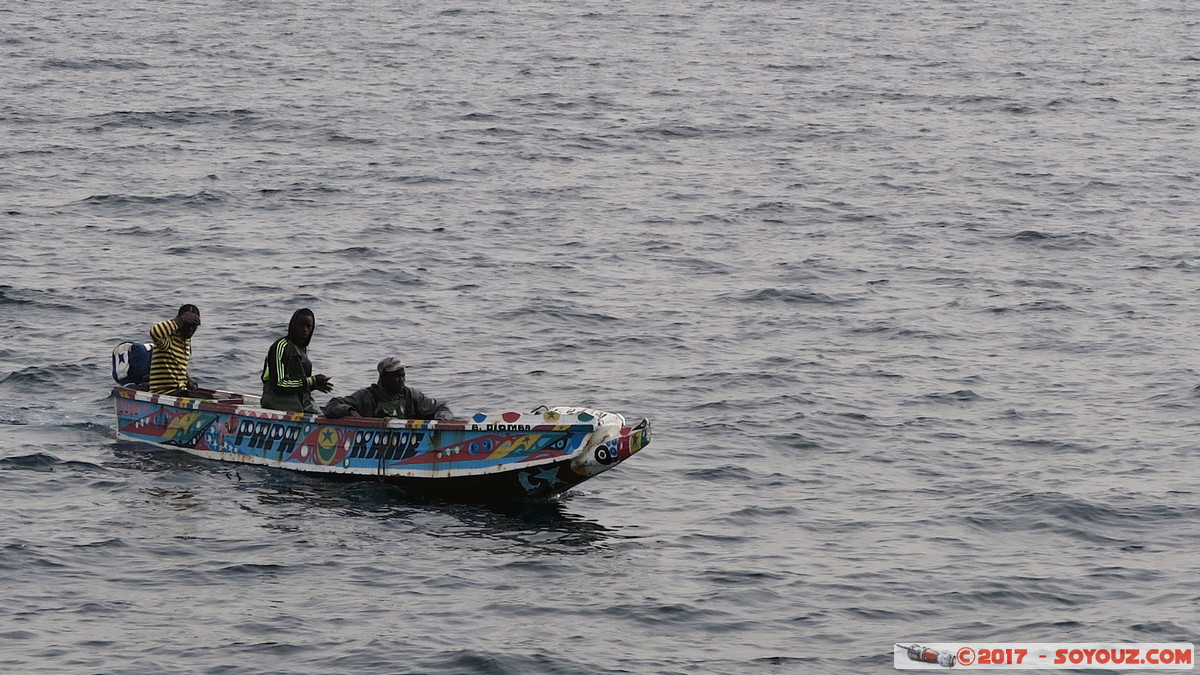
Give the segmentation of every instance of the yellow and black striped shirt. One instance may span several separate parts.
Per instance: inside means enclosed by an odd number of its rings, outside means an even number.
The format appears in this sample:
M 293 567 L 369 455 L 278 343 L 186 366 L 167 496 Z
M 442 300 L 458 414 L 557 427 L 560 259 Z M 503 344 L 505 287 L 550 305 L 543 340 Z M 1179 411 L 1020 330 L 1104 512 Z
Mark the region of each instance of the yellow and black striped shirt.
M 150 330 L 153 346 L 150 371 L 150 391 L 154 393 L 169 393 L 188 388 L 188 367 L 191 351 L 190 339 L 181 337 L 178 324 L 172 319 L 154 325 Z

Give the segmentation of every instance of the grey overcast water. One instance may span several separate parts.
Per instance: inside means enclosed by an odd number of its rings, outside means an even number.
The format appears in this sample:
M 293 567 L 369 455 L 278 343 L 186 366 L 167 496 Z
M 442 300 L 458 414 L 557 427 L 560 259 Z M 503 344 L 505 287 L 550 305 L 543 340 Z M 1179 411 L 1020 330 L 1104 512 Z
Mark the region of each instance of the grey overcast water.
M 890 673 L 895 642 L 1195 642 L 1199 636 L 1200 288 L 1200 7 L 1184 0 L 1130 2 L 745 0 L 741 2 L 264 0 L 9 0 L 0 10 L 0 502 L 0 671 L 7 674 Z M 402 355 L 412 385 L 468 414 L 579 404 L 652 420 L 655 438 L 642 453 L 553 502 L 486 507 L 442 504 L 376 484 L 337 484 L 261 468 L 223 465 L 114 439 L 109 352 L 190 301 L 203 310 L 191 370 L 203 385 L 256 393 L 263 355 L 297 307 L 317 313 L 311 360 L 345 394 L 371 382 L 381 356 Z

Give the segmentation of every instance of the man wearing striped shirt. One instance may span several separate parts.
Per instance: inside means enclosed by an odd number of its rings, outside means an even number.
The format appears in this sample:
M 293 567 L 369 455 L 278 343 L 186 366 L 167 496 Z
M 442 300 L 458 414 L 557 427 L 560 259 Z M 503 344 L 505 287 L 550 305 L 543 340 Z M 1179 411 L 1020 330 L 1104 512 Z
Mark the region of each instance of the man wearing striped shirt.
M 191 351 L 191 338 L 201 323 L 198 308 L 194 305 L 186 304 L 180 307 L 176 317 L 154 325 L 149 331 L 153 342 L 150 371 L 150 392 L 178 396 L 190 395 L 190 390 L 196 388 L 196 383 L 188 374 L 188 367 Z

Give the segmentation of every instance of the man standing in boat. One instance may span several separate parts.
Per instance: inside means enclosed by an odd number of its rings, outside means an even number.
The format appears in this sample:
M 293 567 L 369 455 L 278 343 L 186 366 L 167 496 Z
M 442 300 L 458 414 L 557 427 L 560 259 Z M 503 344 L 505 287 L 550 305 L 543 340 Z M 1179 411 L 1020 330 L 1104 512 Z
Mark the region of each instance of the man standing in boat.
M 379 373 L 378 382 L 347 396 L 332 398 L 325 407 L 325 416 L 329 418 L 358 417 L 453 420 L 453 414 L 446 404 L 426 396 L 422 392 L 406 385 L 406 374 L 405 365 L 398 357 L 387 357 L 376 366 Z
M 320 410 L 312 398 L 312 391 L 331 392 L 333 388 L 330 378 L 322 374 L 312 375 L 312 366 L 306 351 L 315 330 L 315 314 L 306 308 L 295 311 L 289 323 L 287 335 L 273 343 L 266 357 L 261 378 L 263 382 L 262 406 L 271 409 L 320 414 Z
M 186 304 L 180 307 L 176 317 L 154 325 L 149 332 L 153 342 L 151 356 L 149 392 L 177 396 L 188 396 L 196 386 L 196 381 L 189 377 L 188 370 L 191 351 L 190 340 L 201 323 L 198 308 L 194 305 Z

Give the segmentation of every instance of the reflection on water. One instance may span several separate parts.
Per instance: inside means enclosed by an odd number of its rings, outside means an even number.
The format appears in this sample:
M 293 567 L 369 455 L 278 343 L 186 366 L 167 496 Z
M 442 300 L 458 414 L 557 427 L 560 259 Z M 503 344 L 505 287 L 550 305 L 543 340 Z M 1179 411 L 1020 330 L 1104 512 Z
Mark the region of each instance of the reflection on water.
M 407 528 L 431 537 L 456 537 L 506 543 L 505 550 L 516 544 L 526 551 L 553 554 L 578 554 L 605 548 L 609 540 L 623 537 L 615 529 L 578 514 L 571 506 L 571 496 L 540 502 L 517 502 L 478 505 L 449 503 L 380 482 L 335 480 L 253 465 L 234 465 L 198 458 L 183 452 L 150 447 L 141 443 L 117 440 L 108 467 L 157 476 L 199 473 L 214 479 L 210 499 L 226 499 L 225 489 L 251 494 L 259 509 L 252 509 L 270 529 L 291 532 L 299 530 L 298 519 L 318 512 L 343 518 L 372 518 L 392 522 L 403 522 Z M 193 507 L 207 498 L 194 486 L 177 488 L 141 487 L 143 493 L 170 500 L 175 508 Z
M 565 500 L 490 505 L 486 506 L 450 505 L 444 507 L 462 523 L 462 527 L 449 532 L 445 536 L 473 535 L 518 544 L 532 551 L 548 553 L 584 553 L 606 548 L 608 540 L 623 537 L 615 529 L 574 513 L 569 505 L 569 497 Z
M 197 508 L 202 505 L 203 499 L 197 501 L 195 491 L 184 489 L 173 489 L 157 487 L 141 488 L 141 492 L 165 504 L 173 510 L 185 510 Z

